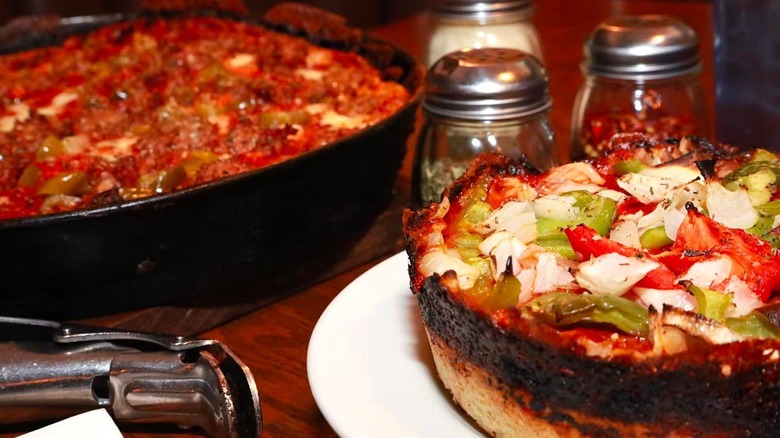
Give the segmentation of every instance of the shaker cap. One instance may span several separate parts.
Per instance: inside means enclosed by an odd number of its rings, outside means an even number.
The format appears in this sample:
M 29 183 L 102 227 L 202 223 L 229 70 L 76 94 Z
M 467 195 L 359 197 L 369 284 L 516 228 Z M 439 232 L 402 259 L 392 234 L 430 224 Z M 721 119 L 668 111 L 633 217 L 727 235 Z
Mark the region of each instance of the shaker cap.
M 526 117 L 548 110 L 551 106 L 546 69 L 538 59 L 527 53 L 519 50 L 500 48 L 466 49 L 450 53 L 439 59 L 428 71 L 425 82 L 425 96 L 422 108 L 433 114 L 446 117 L 476 121 L 495 121 Z
M 460 20 L 497 20 L 505 18 L 512 18 L 518 15 L 527 15 L 533 12 L 533 0 L 434 0 L 432 7 L 432 11 L 436 16 L 447 19 Z
M 603 22 L 596 27 L 584 44 L 584 54 L 583 71 L 594 76 L 618 79 L 640 80 L 653 79 L 661 79 L 679 75 L 697 72 L 701 69 L 698 37 L 693 29 L 675 17 L 662 15 L 641 15 L 615 18 Z

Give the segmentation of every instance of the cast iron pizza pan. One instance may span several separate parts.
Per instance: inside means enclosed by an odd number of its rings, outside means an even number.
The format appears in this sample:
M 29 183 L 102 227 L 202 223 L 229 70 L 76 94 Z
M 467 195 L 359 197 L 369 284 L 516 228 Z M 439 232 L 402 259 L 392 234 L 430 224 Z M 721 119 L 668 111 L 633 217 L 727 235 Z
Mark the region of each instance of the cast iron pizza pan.
M 413 128 L 420 95 L 421 68 L 410 55 L 382 40 L 366 37 L 360 44 L 368 59 L 389 72 L 412 93 L 413 100 L 392 117 L 349 137 L 275 165 L 175 192 L 112 206 L 60 214 L 0 221 L 0 313 L 7 315 L 62 319 L 80 318 L 205 297 L 218 306 L 224 300 L 254 300 L 265 295 L 269 297 L 310 281 L 336 261 L 366 230 L 371 221 L 388 205 L 406 149 L 406 141 Z M 14 44 L 13 51 L 54 43 L 71 34 L 82 33 L 130 17 L 113 15 L 62 19 L 56 29 L 33 33 Z

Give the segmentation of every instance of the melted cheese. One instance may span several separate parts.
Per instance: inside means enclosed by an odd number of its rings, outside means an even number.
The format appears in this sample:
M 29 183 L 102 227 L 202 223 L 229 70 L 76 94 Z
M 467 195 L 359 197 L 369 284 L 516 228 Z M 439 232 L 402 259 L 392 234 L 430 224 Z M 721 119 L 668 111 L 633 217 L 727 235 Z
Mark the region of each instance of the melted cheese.
M 95 145 L 96 155 L 100 156 L 109 161 L 115 161 L 120 158 L 132 154 L 132 147 L 138 140 L 138 138 L 132 137 L 120 137 L 120 138 L 109 140 L 105 140 L 100 142 Z
M 37 109 L 37 112 L 42 115 L 49 116 L 55 116 L 60 114 L 68 104 L 78 99 L 79 95 L 73 92 L 65 91 L 58 94 L 53 98 L 51 103 L 47 106 Z
M 244 53 L 239 53 L 225 62 L 227 67 L 234 69 L 239 69 L 253 65 L 257 62 L 257 56 L 252 54 Z
M 328 110 L 321 114 L 320 124 L 329 126 L 338 129 L 355 129 L 363 127 L 367 125 L 365 116 L 360 115 L 356 116 L 345 116 L 331 110 Z
M 13 131 L 18 121 L 19 122 L 26 122 L 30 117 L 30 107 L 25 104 L 12 104 L 5 109 L 13 114 L 1 117 L 0 118 L 0 132 L 4 132 L 7 133 Z
M 319 70 L 309 69 L 298 69 L 294 72 L 305 79 L 315 81 L 321 81 L 324 76 L 324 72 Z

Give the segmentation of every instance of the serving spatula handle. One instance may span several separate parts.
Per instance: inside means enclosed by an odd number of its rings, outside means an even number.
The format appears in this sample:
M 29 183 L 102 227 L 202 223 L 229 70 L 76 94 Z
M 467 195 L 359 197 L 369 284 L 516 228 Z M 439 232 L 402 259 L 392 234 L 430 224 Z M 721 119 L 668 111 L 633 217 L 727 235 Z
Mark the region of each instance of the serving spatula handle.
M 193 339 L 174 336 L 63 325 L 54 322 L 0 317 L 0 338 L 6 341 L 0 343 L 0 424 L 5 424 L 57 418 L 97 408 L 106 408 L 118 423 L 171 423 L 186 428 L 198 427 L 217 438 L 258 438 L 262 431 L 262 415 L 258 392 L 251 372 L 229 349 L 218 341 Z M 9 333 L 17 339 L 9 339 Z

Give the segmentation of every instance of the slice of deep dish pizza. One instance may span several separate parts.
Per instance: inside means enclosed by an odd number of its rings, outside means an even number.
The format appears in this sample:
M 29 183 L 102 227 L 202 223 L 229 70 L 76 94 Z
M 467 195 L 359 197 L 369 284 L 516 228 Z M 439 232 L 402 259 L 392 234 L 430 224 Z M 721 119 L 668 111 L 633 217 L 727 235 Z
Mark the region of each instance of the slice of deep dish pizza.
M 780 337 L 775 291 L 780 289 L 780 240 L 776 231 L 780 221 L 780 157 L 763 149 L 746 152 L 692 138 L 659 142 L 632 133 L 615 137 L 603 158 L 563 165 L 540 174 L 529 165 L 496 155 L 483 155 L 444 194 L 440 203 L 403 214 L 411 285 L 417 298 L 439 376 L 459 405 L 489 433 L 499 436 L 775 436 L 780 425 Z

